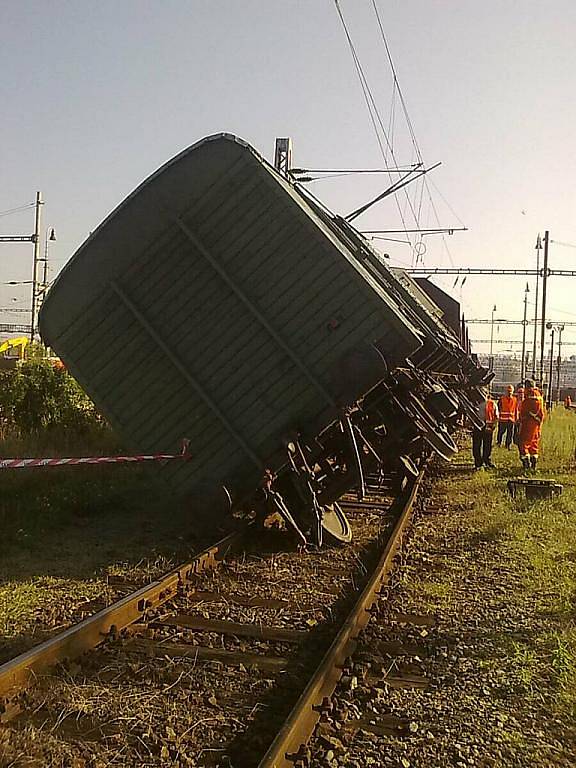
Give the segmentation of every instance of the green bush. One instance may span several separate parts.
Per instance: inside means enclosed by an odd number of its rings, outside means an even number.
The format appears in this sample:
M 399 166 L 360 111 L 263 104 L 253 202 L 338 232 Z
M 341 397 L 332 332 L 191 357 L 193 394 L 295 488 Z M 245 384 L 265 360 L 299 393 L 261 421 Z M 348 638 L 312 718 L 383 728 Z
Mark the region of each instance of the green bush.
M 3 436 L 25 437 L 53 430 L 62 430 L 79 435 L 102 423 L 93 404 L 69 373 L 64 368 L 56 368 L 46 360 L 32 359 L 25 362 L 15 370 L 0 372 L 0 415 Z

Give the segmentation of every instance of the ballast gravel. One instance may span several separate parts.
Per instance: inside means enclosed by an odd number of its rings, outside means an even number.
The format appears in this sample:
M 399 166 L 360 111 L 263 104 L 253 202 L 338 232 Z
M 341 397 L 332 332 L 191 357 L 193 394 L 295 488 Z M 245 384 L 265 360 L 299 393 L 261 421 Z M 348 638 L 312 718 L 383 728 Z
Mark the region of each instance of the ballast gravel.
M 456 768 L 574 768 L 576 764 L 576 726 L 568 713 L 560 713 L 555 705 L 556 689 L 543 668 L 541 678 L 534 679 L 530 653 L 550 630 L 550 618 L 543 614 L 523 579 L 530 565 L 504 541 L 483 532 L 469 513 L 475 501 L 466 490 L 465 481 L 471 474 L 463 463 L 443 471 L 459 476 L 459 486 L 463 491 L 448 499 L 437 483 L 430 481 L 421 496 L 423 500 L 403 551 L 403 561 L 376 616 L 370 621 L 351 664 L 339 684 L 332 712 L 322 718 L 310 747 L 313 768 L 362 768 L 367 765 L 400 768 L 426 768 L 452 766 Z M 399 678 L 407 686 L 415 680 L 424 687 L 393 687 Z M 390 727 L 390 715 L 402 721 L 398 732 Z M 406 651 L 389 652 L 395 641 Z M 408 613 L 416 623 L 402 621 Z

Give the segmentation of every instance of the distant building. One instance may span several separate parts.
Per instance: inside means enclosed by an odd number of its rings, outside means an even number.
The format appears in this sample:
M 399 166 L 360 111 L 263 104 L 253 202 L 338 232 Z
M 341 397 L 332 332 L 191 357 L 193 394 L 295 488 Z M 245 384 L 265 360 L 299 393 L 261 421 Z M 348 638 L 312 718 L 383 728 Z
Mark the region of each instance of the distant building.
M 497 354 L 492 357 L 492 368 L 495 374 L 492 387 L 497 392 L 504 391 L 506 386 L 510 384 L 515 385 L 519 383 L 521 375 L 521 358 L 520 354 L 512 355 Z M 560 384 L 561 392 L 569 393 L 576 390 L 576 357 L 561 359 L 560 378 Z M 544 360 L 543 370 L 544 374 L 543 386 L 547 389 L 550 366 L 550 359 L 549 354 Z M 486 354 L 478 354 L 478 360 L 484 367 L 490 367 L 490 356 Z M 557 359 L 554 357 L 552 383 L 555 393 L 557 386 Z M 525 378 L 532 377 L 532 366 L 529 361 L 528 369 L 525 373 Z

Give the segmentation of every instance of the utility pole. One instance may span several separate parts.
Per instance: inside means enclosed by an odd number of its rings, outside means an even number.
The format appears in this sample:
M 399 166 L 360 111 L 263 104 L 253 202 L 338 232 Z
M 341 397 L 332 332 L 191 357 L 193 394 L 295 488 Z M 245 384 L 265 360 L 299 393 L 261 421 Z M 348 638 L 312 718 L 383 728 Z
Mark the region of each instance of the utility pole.
M 540 361 L 539 372 L 540 382 L 543 378 L 544 352 L 545 340 L 546 316 L 547 281 L 548 273 L 548 261 L 549 239 L 549 231 L 546 229 L 544 237 L 544 260 L 542 280 L 542 301 L 541 324 L 541 340 Z
M 547 393 L 547 398 L 546 396 L 548 410 L 550 410 L 552 405 L 553 373 L 553 365 L 554 343 L 554 338 L 555 330 L 552 323 L 548 323 L 546 327 L 551 330 L 551 343 L 550 350 L 549 373 Z
M 527 282 L 526 285 L 524 299 L 523 331 L 522 340 L 522 347 L 521 374 L 520 378 L 523 382 L 525 378 L 526 364 L 526 337 L 527 315 L 527 304 L 528 300 L 529 286 Z
M 564 324 L 558 326 L 558 347 L 557 370 L 557 394 L 556 398 L 557 402 L 560 402 L 561 390 L 561 355 L 562 337 L 562 333 L 564 329 Z
M 32 343 L 34 341 L 36 328 L 36 304 L 37 298 L 38 266 L 38 262 L 40 258 L 40 252 L 41 244 L 40 240 L 41 218 L 41 208 L 43 204 L 41 192 L 36 192 L 35 219 L 35 229 L 33 237 L 34 250 L 33 259 L 32 291 L 31 304 L 31 317 L 30 340 Z
M 538 308 L 539 292 L 539 279 L 540 257 L 540 253 L 542 246 L 540 234 L 538 234 L 535 248 L 537 255 L 535 294 L 535 304 L 533 344 L 532 361 L 532 378 L 536 379 L 537 342 Z
M 32 242 L 34 247 L 33 264 L 32 294 L 31 299 L 31 322 L 30 327 L 25 329 L 30 331 L 30 340 L 34 341 L 37 289 L 37 280 L 38 262 L 40 259 L 40 251 L 41 207 L 43 204 L 41 192 L 36 192 L 35 213 L 35 229 L 33 235 L 4 235 L 0 236 L 0 243 L 15 242 Z M 7 284 L 17 284 L 17 281 L 12 281 Z
M 491 326 L 490 349 L 490 370 L 494 369 L 493 368 L 493 343 L 494 321 L 494 314 L 497 308 L 495 304 L 492 310 L 491 322 Z
M 43 273 L 42 280 L 37 291 L 37 301 L 36 312 L 38 314 L 43 304 L 46 294 L 48 286 L 48 267 L 49 243 L 57 240 L 54 227 L 48 227 L 46 230 L 44 246 L 44 257 L 38 261 L 43 261 Z

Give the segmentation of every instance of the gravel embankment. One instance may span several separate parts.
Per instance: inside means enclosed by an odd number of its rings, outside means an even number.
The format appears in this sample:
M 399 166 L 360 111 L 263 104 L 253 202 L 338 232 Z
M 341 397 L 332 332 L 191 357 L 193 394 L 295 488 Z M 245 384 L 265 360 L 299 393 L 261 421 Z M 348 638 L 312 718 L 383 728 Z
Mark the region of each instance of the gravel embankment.
M 334 716 L 321 726 L 312 745 L 313 766 L 359 768 L 367 765 L 429 768 L 433 766 L 526 768 L 576 765 L 576 729 L 569 705 L 561 697 L 561 685 L 570 685 L 569 658 L 565 658 L 564 679 L 555 673 L 562 661 L 558 636 L 558 618 L 552 609 L 555 589 L 534 589 L 534 567 L 523 548 L 522 537 L 513 538 L 497 523 L 499 514 L 523 514 L 504 496 L 505 478 L 483 473 L 471 474 L 466 452 L 422 493 L 424 503 L 405 549 L 404 562 L 377 619 L 370 622 L 352 666 L 340 684 Z M 401 735 L 382 734 L 382 728 L 390 728 L 390 714 L 401 718 Z M 394 678 L 410 676 L 425 688 L 394 687 Z M 395 620 L 399 613 L 429 617 L 416 625 Z M 364 719 L 367 728 L 351 729 L 351 721 Z M 392 641 L 405 647 L 393 650 Z

